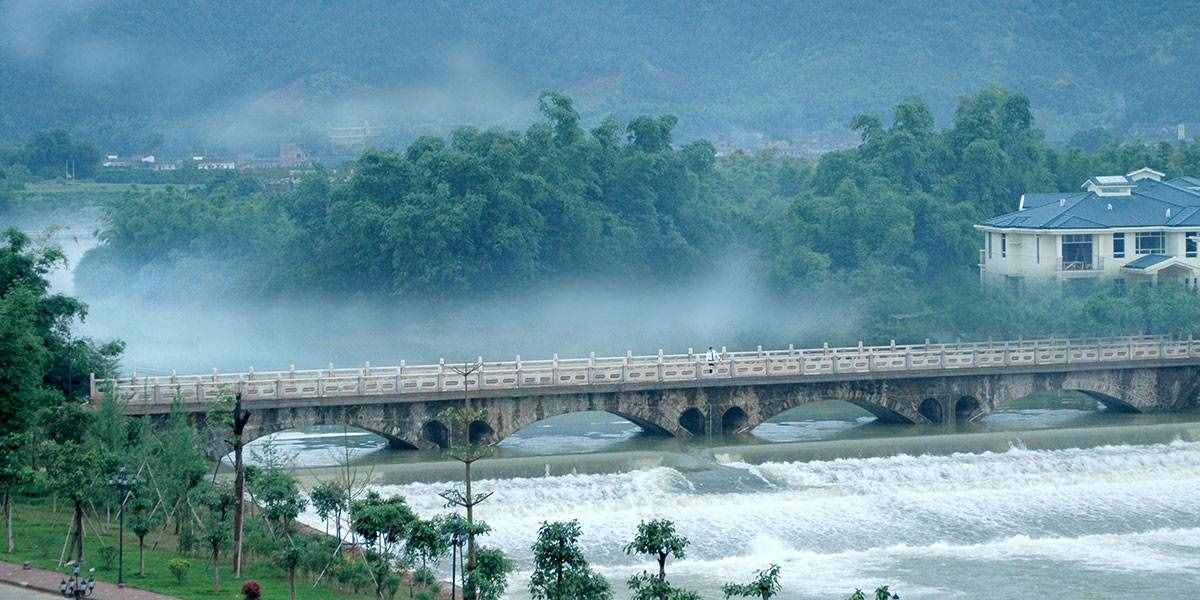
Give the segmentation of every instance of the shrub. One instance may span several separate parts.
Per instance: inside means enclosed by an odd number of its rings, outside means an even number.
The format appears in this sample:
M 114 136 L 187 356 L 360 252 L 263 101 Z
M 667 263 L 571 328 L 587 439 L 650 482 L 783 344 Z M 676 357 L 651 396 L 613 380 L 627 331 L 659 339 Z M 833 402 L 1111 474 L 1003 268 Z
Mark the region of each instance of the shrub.
M 167 564 L 167 568 L 175 578 L 179 584 L 183 583 L 191 566 L 188 560 L 181 558 L 176 558 L 171 560 Z
M 260 584 L 256 581 L 251 580 L 247 582 L 242 586 L 241 590 L 244 600 L 260 600 L 262 593 Z

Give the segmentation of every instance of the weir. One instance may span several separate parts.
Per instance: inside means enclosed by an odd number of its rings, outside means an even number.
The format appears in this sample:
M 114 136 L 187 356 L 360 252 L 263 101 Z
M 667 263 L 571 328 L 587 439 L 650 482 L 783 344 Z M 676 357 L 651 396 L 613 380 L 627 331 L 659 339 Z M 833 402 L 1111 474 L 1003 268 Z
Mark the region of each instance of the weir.
M 92 381 L 91 398 L 98 403 L 106 392 L 116 393 L 130 416 L 168 415 L 175 403 L 200 418 L 224 395 L 240 394 L 252 417 L 246 431 L 248 439 L 287 429 L 318 424 L 346 424 L 381 434 L 395 447 L 427 448 L 447 445 L 457 437 L 492 444 L 537 421 L 572 412 L 605 411 L 629 420 L 650 431 L 683 437 L 741 433 L 790 408 L 821 400 L 842 400 L 864 408 L 883 421 L 903 423 L 949 423 L 975 420 L 1005 403 L 1039 391 L 1081 391 L 1113 410 L 1138 412 L 1196 407 L 1200 383 L 1200 340 L 1145 336 L 1108 338 L 1024 340 L 970 343 L 832 347 L 704 354 L 597 357 L 524 361 L 448 363 L 343 369 L 297 370 L 158 377 L 134 377 Z M 443 411 L 467 402 L 485 414 L 465 432 L 451 431 Z

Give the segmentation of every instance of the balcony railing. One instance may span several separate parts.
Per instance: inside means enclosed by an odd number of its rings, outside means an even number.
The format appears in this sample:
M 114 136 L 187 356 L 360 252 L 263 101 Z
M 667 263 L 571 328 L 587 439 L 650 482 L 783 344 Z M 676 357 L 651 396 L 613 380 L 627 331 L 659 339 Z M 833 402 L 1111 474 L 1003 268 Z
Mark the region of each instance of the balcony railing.
M 1103 257 L 1090 260 L 1070 260 L 1060 259 L 1058 263 L 1058 271 L 1065 272 L 1091 272 L 1103 270 Z

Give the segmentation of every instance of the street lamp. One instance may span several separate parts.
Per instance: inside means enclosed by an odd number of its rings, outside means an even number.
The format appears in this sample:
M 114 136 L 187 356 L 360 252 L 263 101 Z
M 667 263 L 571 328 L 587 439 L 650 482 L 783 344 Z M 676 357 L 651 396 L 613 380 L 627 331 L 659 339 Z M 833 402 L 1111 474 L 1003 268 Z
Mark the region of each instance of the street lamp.
M 89 569 L 87 578 L 81 577 L 79 564 L 75 564 L 73 572 L 69 578 L 64 578 L 60 584 L 60 593 L 65 598 L 77 600 L 81 600 L 92 596 L 95 590 L 94 568 Z
M 123 539 L 125 515 L 125 507 L 127 498 L 129 491 L 137 485 L 137 479 L 129 476 L 125 467 L 122 466 L 115 477 L 110 481 L 110 485 L 119 491 L 120 504 L 118 512 L 119 520 L 119 539 L 118 562 L 118 586 L 123 586 Z

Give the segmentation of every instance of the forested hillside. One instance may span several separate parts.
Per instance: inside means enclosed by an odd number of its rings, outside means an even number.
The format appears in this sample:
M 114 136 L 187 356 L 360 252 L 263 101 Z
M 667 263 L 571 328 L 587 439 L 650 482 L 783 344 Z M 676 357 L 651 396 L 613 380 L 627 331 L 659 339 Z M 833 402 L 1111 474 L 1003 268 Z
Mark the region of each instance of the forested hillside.
M 1194 34 L 1200 5 L 1190 2 L 984 2 L 866 2 L 849 11 L 838 1 L 739 3 L 384 2 L 379 0 L 321 3 L 215 1 L 178 4 L 136 0 L 52 4 L 15 0 L 0 4 L 0 78 L 23 84 L 0 86 L 0 138 L 21 139 L 39 131 L 61 126 L 112 150 L 266 148 L 280 141 L 319 141 L 327 127 L 366 124 L 384 129 L 397 142 L 467 124 L 521 127 L 537 115 L 533 99 L 543 89 L 559 89 L 573 97 L 588 124 L 606 115 L 684 114 L 676 138 L 685 141 L 698 137 L 740 143 L 762 137 L 808 141 L 823 134 L 846 137 L 845 124 L 858 112 L 881 114 L 907 96 L 923 97 L 940 123 L 949 119 L 960 97 L 993 83 L 1028 96 L 1051 139 L 1066 139 L 1075 132 L 1101 126 L 1120 133 L 1198 120 L 1200 38 Z

